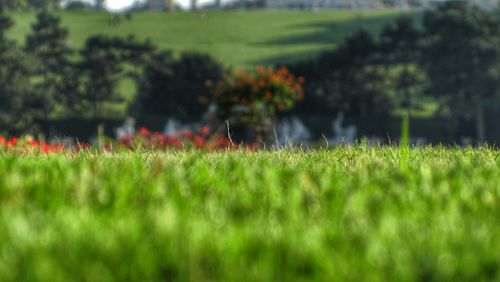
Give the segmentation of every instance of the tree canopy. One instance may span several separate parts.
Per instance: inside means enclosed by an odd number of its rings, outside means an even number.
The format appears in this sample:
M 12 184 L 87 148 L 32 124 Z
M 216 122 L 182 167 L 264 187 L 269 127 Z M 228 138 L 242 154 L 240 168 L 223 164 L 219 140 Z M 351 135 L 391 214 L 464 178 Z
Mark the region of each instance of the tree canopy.
M 485 127 L 483 115 L 484 106 L 488 99 L 497 96 L 499 84 L 498 67 L 500 55 L 499 47 L 500 39 L 500 23 L 492 14 L 482 12 L 478 9 L 470 8 L 467 3 L 459 1 L 453 1 L 443 5 L 437 10 L 427 12 L 424 17 L 423 24 L 425 31 L 425 39 L 423 49 L 422 65 L 425 69 L 429 78 L 428 93 L 439 98 L 442 104 L 452 116 L 459 118 L 466 118 L 470 115 L 474 115 L 476 121 L 477 137 L 480 141 L 485 139 Z

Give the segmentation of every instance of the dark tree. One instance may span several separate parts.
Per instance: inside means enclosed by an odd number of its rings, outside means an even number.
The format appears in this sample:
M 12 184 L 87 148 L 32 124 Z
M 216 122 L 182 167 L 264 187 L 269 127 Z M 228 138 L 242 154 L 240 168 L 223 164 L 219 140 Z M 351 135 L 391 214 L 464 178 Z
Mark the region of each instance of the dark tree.
M 488 100 L 497 95 L 499 78 L 497 69 L 499 60 L 499 36 L 500 28 L 499 23 L 495 16 L 486 12 L 471 8 L 465 2 L 455 1 L 441 5 L 437 10 L 427 12 L 424 17 L 423 24 L 425 31 L 425 43 L 422 64 L 428 74 L 430 80 L 429 93 L 439 98 L 442 105 L 446 107 L 456 120 L 467 119 L 470 115 L 474 116 L 476 127 L 476 134 L 479 142 L 485 141 L 486 135 L 483 109 Z
M 170 51 L 163 51 L 152 55 L 150 60 L 144 65 L 144 69 L 142 75 L 137 77 L 138 92 L 135 100 L 131 105 L 129 111 L 138 116 L 154 115 L 163 116 L 176 111 L 176 96 L 169 92 L 168 91 L 168 81 L 172 81 L 174 75 L 173 72 L 174 59 Z
M 37 14 L 37 20 L 32 26 L 32 33 L 26 36 L 25 51 L 35 59 L 34 70 L 34 74 L 36 78 L 35 89 L 42 109 L 46 118 L 57 106 L 67 105 L 67 97 L 72 95 L 73 90 L 67 87 L 75 82 L 67 81 L 70 77 L 66 75 L 71 72 L 72 65 L 68 59 L 72 52 L 67 43 L 68 37 L 68 33 L 67 29 L 60 26 L 60 18 L 44 10 Z
M 164 52 L 154 56 L 145 67 L 144 75 L 138 80 L 139 90 L 139 94 L 132 108 L 136 114 L 145 115 L 170 116 L 185 120 L 199 118 L 206 111 L 210 97 L 210 89 L 206 86 L 207 82 L 215 84 L 223 77 L 223 67 L 211 57 L 205 54 L 191 53 L 182 54 L 180 58 L 176 60 L 172 59 L 171 53 Z
M 126 69 L 133 69 L 136 67 L 142 67 L 139 63 L 144 61 L 143 57 L 147 54 L 151 53 L 154 49 L 149 42 L 140 43 L 135 41 L 133 37 L 126 38 L 97 35 L 88 38 L 84 48 L 81 52 L 82 59 L 81 70 L 84 77 L 83 82 L 84 85 L 81 100 L 83 109 L 90 105 L 94 118 L 98 119 L 102 117 L 102 107 L 103 103 L 119 103 L 124 101 L 123 97 L 116 91 L 116 87 L 120 79 L 131 72 L 125 72 Z
M 324 53 L 318 58 L 292 67 L 292 72 L 297 75 L 304 76 L 306 81 L 304 102 L 297 107 L 300 112 L 315 113 L 319 111 L 325 111 L 331 113 L 338 111 L 345 111 L 349 117 L 366 118 L 373 116 L 383 116 L 389 114 L 393 107 L 393 103 L 388 94 L 388 87 L 383 68 L 377 60 L 378 45 L 367 31 L 360 30 L 346 39 L 342 45 L 334 51 Z
M 32 126 L 37 116 L 36 107 L 31 92 L 29 77 L 29 70 L 26 58 L 23 53 L 18 50 L 14 42 L 6 38 L 5 33 L 14 23 L 5 15 L 0 6 L 0 130 L 26 129 Z
M 351 115 L 363 118 L 367 118 L 373 116 L 389 114 L 393 107 L 393 103 L 388 94 L 385 76 L 383 69 L 376 61 L 378 47 L 371 34 L 364 30 L 360 30 L 351 36 L 341 45 L 337 51 L 337 70 L 334 74 L 334 83 L 333 94 Z
M 343 109 L 341 104 L 337 102 L 338 95 L 332 95 L 335 83 L 334 78 L 337 68 L 339 58 L 336 51 L 329 51 L 327 52 L 323 52 L 319 57 L 305 60 L 294 64 L 289 67 L 292 73 L 305 78 L 304 92 L 305 94 L 303 100 L 297 103 L 296 107 L 290 111 L 293 114 L 300 114 L 311 115 L 315 114 L 324 115 L 329 115 Z
M 123 101 L 123 98 L 116 92 L 116 88 L 122 68 L 120 64 L 121 60 L 119 54 L 115 49 L 118 39 L 101 36 L 92 36 L 87 39 L 84 49 L 81 51 L 82 61 L 81 67 L 85 78 L 85 88 L 81 102 L 90 104 L 92 109 L 93 117 L 96 119 L 100 118 L 102 114 L 101 109 L 102 103 L 107 102 L 114 103 Z
M 415 28 L 412 17 L 403 16 L 384 26 L 380 36 L 380 47 L 381 59 L 387 70 L 387 77 L 392 76 L 393 84 L 391 88 L 395 90 L 398 98 L 402 101 L 401 106 L 406 109 L 409 115 L 411 111 L 415 106 L 414 98 L 418 93 L 419 87 L 422 83 L 423 71 L 417 67 L 420 54 L 420 41 L 421 33 Z

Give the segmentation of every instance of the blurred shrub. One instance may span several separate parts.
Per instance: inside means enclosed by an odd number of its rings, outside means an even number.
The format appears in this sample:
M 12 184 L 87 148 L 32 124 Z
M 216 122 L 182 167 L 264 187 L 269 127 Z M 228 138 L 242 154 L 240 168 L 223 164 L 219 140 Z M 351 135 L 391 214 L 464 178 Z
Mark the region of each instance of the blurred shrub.
M 131 106 L 130 111 L 137 116 L 142 116 L 153 115 L 174 117 L 181 120 L 195 119 L 200 118 L 207 109 L 210 98 L 210 90 L 205 84 L 206 80 L 216 83 L 221 80 L 224 70 L 221 64 L 208 55 L 199 53 L 185 53 L 181 55 L 179 59 L 174 59 L 170 52 L 162 52 L 152 56 L 150 60 L 145 64 L 143 73 L 138 79 L 138 94 L 136 99 Z

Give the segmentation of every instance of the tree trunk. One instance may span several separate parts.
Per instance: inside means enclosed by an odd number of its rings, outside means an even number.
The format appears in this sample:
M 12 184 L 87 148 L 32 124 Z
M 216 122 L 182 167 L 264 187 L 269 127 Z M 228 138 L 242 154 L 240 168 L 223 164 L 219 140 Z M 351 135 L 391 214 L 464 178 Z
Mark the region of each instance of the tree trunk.
M 474 102 L 475 106 L 475 116 L 476 128 L 476 132 L 477 142 L 481 144 L 485 142 L 486 138 L 485 124 L 483 107 L 481 101 L 479 97 L 476 97 Z
M 197 10 L 197 0 L 191 0 L 191 10 L 193 11 Z

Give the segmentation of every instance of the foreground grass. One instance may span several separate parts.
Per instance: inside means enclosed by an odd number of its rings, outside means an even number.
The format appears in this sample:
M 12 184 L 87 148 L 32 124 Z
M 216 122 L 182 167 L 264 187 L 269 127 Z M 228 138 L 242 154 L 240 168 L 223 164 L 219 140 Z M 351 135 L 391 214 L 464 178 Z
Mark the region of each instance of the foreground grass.
M 225 281 L 291 281 L 302 280 L 331 281 L 419 281 L 444 280 L 495 281 L 500 279 L 500 165 L 499 152 L 487 149 L 422 149 L 409 151 L 408 164 L 401 164 L 398 149 L 357 148 L 315 152 L 207 153 L 192 152 L 168 153 L 125 153 L 113 155 L 85 153 L 74 156 L 0 155 L 0 281 L 156 281 L 160 280 Z

